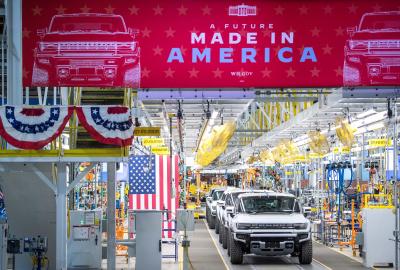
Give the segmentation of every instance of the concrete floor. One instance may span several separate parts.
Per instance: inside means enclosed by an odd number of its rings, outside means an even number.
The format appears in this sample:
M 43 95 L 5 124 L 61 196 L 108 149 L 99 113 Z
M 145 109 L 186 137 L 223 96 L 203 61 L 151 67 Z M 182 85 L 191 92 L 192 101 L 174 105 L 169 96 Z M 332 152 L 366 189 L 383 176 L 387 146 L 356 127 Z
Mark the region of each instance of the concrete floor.
M 313 249 L 313 262 L 309 265 L 300 265 L 297 258 L 293 258 L 289 256 L 273 257 L 266 257 L 247 255 L 244 258 L 244 263 L 241 265 L 232 265 L 229 260 L 226 250 L 222 248 L 218 241 L 218 236 L 214 230 L 209 230 L 207 224 L 202 220 L 196 220 L 196 232 L 192 235 L 191 240 L 190 257 L 195 270 L 232 269 L 232 270 L 241 269 L 257 270 L 268 269 L 296 269 L 329 270 L 365 269 L 367 269 L 362 264 L 323 245 L 314 242 Z M 216 247 L 218 251 L 216 253 Z
M 265 269 L 282 270 L 302 269 L 305 270 L 349 270 L 353 269 L 358 270 L 367 269 L 358 261 L 341 253 L 314 241 L 313 248 L 313 262 L 309 265 L 300 265 L 297 258 L 293 258 L 289 256 L 273 257 L 266 257 L 247 255 L 244 257 L 244 261 L 242 265 L 232 265 L 229 260 L 226 250 L 222 248 L 218 241 L 218 236 L 214 230 L 210 230 L 204 220 L 196 220 L 195 227 L 195 231 L 189 233 L 190 244 L 189 255 L 192 267 L 190 270 L 222 270 L 226 269 L 231 270 L 243 269 L 248 270 L 261 270 Z M 180 247 L 179 252 L 179 262 L 169 259 L 163 259 L 162 270 L 178 270 L 182 269 L 182 250 Z M 134 263 L 135 259 L 131 258 L 128 266 L 125 259 L 119 257 L 117 260 L 117 270 L 123 270 L 134 269 Z M 104 259 L 103 264 L 105 270 L 106 262 Z

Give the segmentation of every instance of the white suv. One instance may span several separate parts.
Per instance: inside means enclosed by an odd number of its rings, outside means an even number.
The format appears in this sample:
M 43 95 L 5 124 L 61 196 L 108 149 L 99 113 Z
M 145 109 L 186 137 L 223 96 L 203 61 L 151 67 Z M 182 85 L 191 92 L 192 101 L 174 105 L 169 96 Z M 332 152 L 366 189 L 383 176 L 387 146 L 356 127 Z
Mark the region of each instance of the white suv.
M 251 190 L 236 189 L 232 190 L 229 190 L 224 193 L 225 197 L 223 195 L 223 202 L 217 202 L 222 205 L 217 208 L 217 217 L 219 220 L 216 225 L 219 225 L 219 241 L 222 245 L 225 250 L 227 247 L 227 242 L 230 223 L 232 218 L 231 215 L 227 214 L 227 210 L 231 214 L 234 208 L 234 204 L 240 194 L 249 193 L 260 193 L 271 192 L 266 190 Z
M 242 264 L 244 254 L 251 254 L 269 256 L 289 255 L 298 256 L 300 264 L 310 264 L 312 261 L 312 251 L 311 230 L 310 221 L 304 217 L 299 203 L 293 194 L 269 192 L 265 193 L 240 194 L 235 204 L 233 211 L 229 210 L 225 211 L 233 217 L 232 218 L 229 230 L 228 243 L 230 258 L 232 264 Z
M 209 195 L 206 200 L 207 205 L 206 206 L 206 219 L 210 229 L 214 229 L 215 228 L 216 216 L 217 202 L 225 191 L 225 188 L 218 188 L 211 190 Z

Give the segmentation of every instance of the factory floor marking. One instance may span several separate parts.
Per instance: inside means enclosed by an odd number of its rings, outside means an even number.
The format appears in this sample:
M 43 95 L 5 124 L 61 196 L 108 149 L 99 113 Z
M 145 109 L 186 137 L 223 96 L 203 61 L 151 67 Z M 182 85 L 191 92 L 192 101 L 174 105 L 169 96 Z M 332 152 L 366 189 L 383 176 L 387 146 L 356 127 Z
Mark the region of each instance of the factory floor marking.
M 218 247 L 216 242 L 215 242 L 214 238 L 211 233 L 210 228 L 209 228 L 207 223 L 206 223 L 205 219 L 202 219 L 202 220 L 204 223 L 210 236 L 215 247 L 218 252 L 219 255 L 225 266 L 227 270 L 231 270 L 230 269 L 224 258 L 221 253 Z
M 334 270 L 321 262 L 313 258 L 312 260 L 324 267 L 329 270 Z
M 282 259 L 288 263 L 290 266 L 290 264 L 295 266 L 297 268 L 301 270 L 304 270 L 304 268 L 297 264 L 293 264 L 288 257 L 282 257 Z
M 338 250 L 332 247 L 327 246 L 329 247 L 328 248 L 334 251 L 339 254 L 346 256 L 348 258 L 349 258 L 354 261 L 359 263 L 361 262 L 355 259 L 351 256 L 349 256 L 349 255 Z M 316 243 L 323 244 L 319 242 L 318 242 Z

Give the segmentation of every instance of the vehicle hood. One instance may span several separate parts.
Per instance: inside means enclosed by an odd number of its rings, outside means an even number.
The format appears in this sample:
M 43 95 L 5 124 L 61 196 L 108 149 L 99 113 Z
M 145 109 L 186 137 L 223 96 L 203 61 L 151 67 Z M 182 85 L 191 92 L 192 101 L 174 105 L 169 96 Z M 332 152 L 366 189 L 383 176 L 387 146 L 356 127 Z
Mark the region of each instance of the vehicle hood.
M 268 224 L 280 224 L 299 223 L 303 223 L 308 222 L 308 218 L 307 220 L 302 214 L 295 213 L 297 214 L 277 214 L 273 213 L 275 214 L 239 214 L 235 216 L 234 221 L 238 223 L 247 223 Z
M 66 42 L 70 41 L 85 42 L 102 42 L 106 41 L 129 42 L 134 41 L 134 37 L 126 33 L 95 33 L 87 32 L 71 33 L 65 32 L 67 33 L 49 33 L 45 35 L 42 41 L 49 42 Z
M 355 32 L 352 38 L 354 40 L 387 40 L 400 39 L 400 32 L 399 30 L 395 31 L 386 31 L 382 30 L 384 31 L 363 31 Z

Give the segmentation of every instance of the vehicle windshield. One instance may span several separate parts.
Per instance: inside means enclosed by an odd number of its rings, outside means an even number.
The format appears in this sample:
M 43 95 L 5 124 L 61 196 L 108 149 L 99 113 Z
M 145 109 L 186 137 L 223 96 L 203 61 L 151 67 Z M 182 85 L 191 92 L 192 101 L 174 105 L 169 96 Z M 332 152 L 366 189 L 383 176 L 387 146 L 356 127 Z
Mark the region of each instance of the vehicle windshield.
M 400 15 L 365 15 L 360 25 L 360 29 L 361 31 L 366 30 L 377 30 L 381 31 L 390 30 L 400 30 Z
M 219 200 L 221 196 L 224 192 L 223 190 L 218 190 L 220 191 L 214 191 L 212 196 L 212 200 Z
M 66 16 L 57 16 L 54 17 L 50 26 L 49 32 L 126 32 L 126 28 L 124 23 L 121 17 L 117 16 L 106 16 L 102 17 L 92 16 L 72 17 Z
M 279 212 L 292 213 L 294 210 L 294 206 L 295 200 L 293 197 L 277 196 L 276 197 L 270 196 L 264 196 L 260 197 L 246 197 L 242 198 L 245 213 L 274 213 Z
M 236 200 L 240 194 L 246 193 L 244 192 L 234 192 L 233 194 L 232 192 L 232 197 L 233 201 L 237 201 Z

